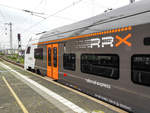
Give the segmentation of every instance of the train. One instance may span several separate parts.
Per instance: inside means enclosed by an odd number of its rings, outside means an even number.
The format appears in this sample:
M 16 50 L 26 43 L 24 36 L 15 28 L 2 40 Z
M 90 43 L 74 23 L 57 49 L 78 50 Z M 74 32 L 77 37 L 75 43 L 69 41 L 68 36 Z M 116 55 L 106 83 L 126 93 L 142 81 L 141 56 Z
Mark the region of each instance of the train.
M 48 76 L 56 81 L 92 96 L 96 98 L 118 107 L 127 111 L 131 113 L 150 113 L 150 0 L 144 0 L 143 1 L 139 1 L 117 9 L 110 11 L 104 13 L 72 24 L 63 26 L 46 32 L 42 34 L 37 35 L 32 39 L 28 42 L 25 53 L 24 69 L 34 71 L 44 76 Z

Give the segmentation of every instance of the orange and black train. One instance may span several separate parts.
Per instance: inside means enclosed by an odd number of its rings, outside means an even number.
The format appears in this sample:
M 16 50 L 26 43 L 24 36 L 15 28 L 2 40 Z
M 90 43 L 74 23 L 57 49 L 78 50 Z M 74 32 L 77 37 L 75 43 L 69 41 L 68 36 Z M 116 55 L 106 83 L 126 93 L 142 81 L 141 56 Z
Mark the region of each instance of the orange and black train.
M 150 0 L 144 0 L 129 5 L 85 20 L 69 25 L 54 29 L 43 34 L 35 36 L 40 38 L 30 40 L 27 46 L 25 56 L 25 68 L 36 72 L 44 76 L 48 76 L 61 83 L 67 85 L 90 95 L 94 97 L 116 106 L 125 110 L 132 113 L 150 113 Z

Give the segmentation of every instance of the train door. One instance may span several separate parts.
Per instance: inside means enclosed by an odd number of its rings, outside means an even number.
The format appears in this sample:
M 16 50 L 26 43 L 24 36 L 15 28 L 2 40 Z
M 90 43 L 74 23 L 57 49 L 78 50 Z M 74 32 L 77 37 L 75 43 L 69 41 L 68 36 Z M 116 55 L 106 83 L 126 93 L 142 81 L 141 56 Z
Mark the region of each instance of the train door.
M 56 80 L 58 79 L 58 44 L 51 44 L 47 46 L 47 76 L 48 76 Z
M 53 69 L 52 67 L 53 73 L 52 78 L 56 80 L 58 80 L 58 44 L 53 44 L 53 56 L 52 54 L 53 58 L 53 61 L 52 59 L 53 63 Z
M 47 48 L 47 76 L 52 78 L 52 45 L 48 45 Z

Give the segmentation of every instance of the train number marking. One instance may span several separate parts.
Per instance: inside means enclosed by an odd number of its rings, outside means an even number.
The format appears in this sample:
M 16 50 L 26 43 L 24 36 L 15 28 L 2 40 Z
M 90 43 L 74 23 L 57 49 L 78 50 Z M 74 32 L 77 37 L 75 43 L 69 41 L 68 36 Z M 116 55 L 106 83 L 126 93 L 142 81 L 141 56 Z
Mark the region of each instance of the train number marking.
M 124 43 L 130 47 L 131 47 L 131 43 L 126 40 L 131 37 L 131 34 L 129 34 L 124 38 L 122 38 L 117 35 L 116 38 L 117 39 L 119 40 L 118 44 L 117 42 L 115 46 L 117 47 L 123 43 Z

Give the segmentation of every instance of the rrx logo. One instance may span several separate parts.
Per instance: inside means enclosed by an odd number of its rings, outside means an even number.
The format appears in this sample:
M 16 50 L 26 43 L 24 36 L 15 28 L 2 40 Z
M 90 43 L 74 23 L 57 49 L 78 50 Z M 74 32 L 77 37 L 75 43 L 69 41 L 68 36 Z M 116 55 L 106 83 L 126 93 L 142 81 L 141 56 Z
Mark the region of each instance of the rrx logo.
M 126 35 L 128 36 L 122 37 L 121 37 L 117 35 L 115 37 L 109 36 L 108 37 L 96 38 L 88 40 L 85 40 L 91 43 L 89 45 L 88 43 L 88 48 L 93 48 L 93 46 L 97 46 L 98 48 L 103 47 L 107 46 L 105 45 L 112 47 L 117 47 L 121 45 L 122 44 L 124 44 L 130 47 L 131 47 L 132 44 L 126 40 L 130 38 L 131 38 L 131 34 Z M 116 37 L 117 41 L 115 45 L 114 43 L 114 40 Z

